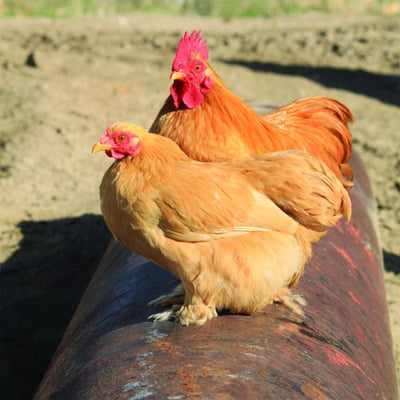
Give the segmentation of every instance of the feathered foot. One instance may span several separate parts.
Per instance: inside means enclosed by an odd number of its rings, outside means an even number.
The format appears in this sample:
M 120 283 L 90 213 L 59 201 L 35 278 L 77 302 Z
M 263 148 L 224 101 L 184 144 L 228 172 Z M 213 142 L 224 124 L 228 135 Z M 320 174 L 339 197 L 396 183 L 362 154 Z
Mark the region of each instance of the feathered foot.
M 215 307 L 204 305 L 206 304 L 200 304 L 198 305 L 186 305 L 182 306 L 178 305 L 174 305 L 171 309 L 160 313 L 154 314 L 149 316 L 148 319 L 154 319 L 154 321 L 158 322 L 170 320 L 179 320 L 182 325 L 188 325 L 192 324 L 199 325 L 203 325 L 206 321 L 218 316 Z
M 203 325 L 206 321 L 218 316 L 215 307 L 203 304 L 195 305 L 189 305 L 191 304 L 182 306 L 180 312 L 179 319 L 182 325 L 191 325 L 189 324 Z
M 182 307 L 181 305 L 174 305 L 172 308 L 166 311 L 150 315 L 147 319 L 154 319 L 155 322 L 160 322 L 165 321 L 172 320 L 176 321 L 179 317 L 180 315 L 180 311 Z
M 148 303 L 149 306 L 160 307 L 158 306 L 164 307 L 168 307 L 168 306 L 180 304 L 180 305 L 184 302 L 185 292 L 182 283 L 180 283 L 180 284 L 176 286 L 172 292 L 167 294 L 162 295 L 154 299 Z
M 306 306 L 308 304 L 307 303 L 303 296 L 300 295 L 292 292 L 289 290 L 286 291 L 281 295 L 274 299 L 274 302 L 284 303 L 283 304 L 294 312 L 300 315 L 300 316 L 304 316 L 304 311 L 303 313 L 302 307 Z

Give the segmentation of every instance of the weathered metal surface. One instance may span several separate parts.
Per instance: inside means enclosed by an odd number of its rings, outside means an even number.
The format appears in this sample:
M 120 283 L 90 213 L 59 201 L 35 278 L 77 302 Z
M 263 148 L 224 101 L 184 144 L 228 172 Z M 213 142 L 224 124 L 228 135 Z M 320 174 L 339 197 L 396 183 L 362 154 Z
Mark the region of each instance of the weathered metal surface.
M 43 380 L 35 396 L 35 400 L 54 399 L 204 399 L 397 399 L 396 384 L 386 301 L 382 275 L 382 260 L 374 223 L 375 209 L 369 183 L 363 166 L 356 154 L 353 159 L 356 181 L 352 194 L 354 210 L 351 222 L 347 225 L 342 222 L 315 246 L 314 257 L 308 265 L 297 289 L 308 301 L 305 318 L 301 319 L 282 306 L 268 306 L 263 313 L 254 316 L 234 315 L 222 315 L 201 326 L 184 327 L 174 322 L 155 323 L 147 320 L 148 315 L 158 310 L 146 305 L 148 301 L 172 289 L 177 282 L 169 274 L 114 242 L 109 247 L 79 306 Z

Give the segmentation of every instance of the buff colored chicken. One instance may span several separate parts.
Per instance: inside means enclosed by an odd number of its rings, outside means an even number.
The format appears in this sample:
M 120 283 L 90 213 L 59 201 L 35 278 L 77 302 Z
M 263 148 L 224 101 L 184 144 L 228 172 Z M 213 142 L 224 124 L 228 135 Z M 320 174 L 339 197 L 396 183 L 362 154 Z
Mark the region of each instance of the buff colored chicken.
M 175 141 L 188 156 L 199 161 L 209 161 L 226 160 L 284 150 L 301 150 L 312 154 L 325 162 L 346 187 L 352 186 L 352 170 L 349 164 L 352 148 L 351 134 L 348 128 L 348 122 L 353 120 L 353 115 L 347 107 L 336 100 L 326 97 L 313 97 L 301 99 L 264 116 L 259 115 L 241 99 L 230 91 L 207 61 L 209 53 L 206 42 L 202 42 L 201 32 L 193 31 L 190 36 L 186 33 L 180 41 L 172 67 L 170 94 L 150 128 L 150 132 L 158 133 Z
M 105 173 L 100 187 L 101 209 L 108 228 L 121 243 L 166 269 L 180 279 L 184 287 L 185 295 L 184 305 L 153 316 L 156 320 L 178 318 L 183 325 L 202 324 L 216 316 L 219 309 L 227 309 L 233 313 L 255 313 L 274 301 L 282 302 L 297 312 L 301 312 L 302 298 L 291 291 L 301 275 L 305 264 L 312 254 L 312 243 L 317 241 L 343 216 L 350 217 L 351 206 L 348 194 L 339 181 L 323 162 L 303 152 L 287 151 L 261 155 L 252 159 L 202 163 L 191 159 L 170 139 L 151 133 L 140 127 L 126 123 L 110 124 L 93 148 L 92 152 L 104 151 L 116 160 Z

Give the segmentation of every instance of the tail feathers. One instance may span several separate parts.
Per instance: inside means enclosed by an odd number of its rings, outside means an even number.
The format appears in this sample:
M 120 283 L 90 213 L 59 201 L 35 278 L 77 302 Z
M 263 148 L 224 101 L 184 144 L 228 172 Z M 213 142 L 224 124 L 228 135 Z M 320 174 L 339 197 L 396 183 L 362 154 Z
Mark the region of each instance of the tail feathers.
M 259 155 L 254 159 L 236 161 L 236 165 L 245 171 L 245 178 L 260 192 L 271 200 L 283 211 L 304 227 L 317 232 L 308 232 L 304 229 L 304 238 L 310 236 L 309 242 L 316 242 L 328 228 L 334 226 L 343 215 L 349 219 L 351 215 L 351 201 L 347 191 L 326 164 L 316 157 L 301 151 L 283 151 Z
M 279 128 L 287 149 L 296 149 L 305 151 L 314 155 L 323 160 L 337 176 L 345 187 L 352 187 L 353 174 L 349 162 L 352 151 L 352 137 L 348 125 L 355 120 L 354 116 L 345 105 L 334 99 L 320 96 L 304 98 L 293 102 L 263 117 L 266 122 Z

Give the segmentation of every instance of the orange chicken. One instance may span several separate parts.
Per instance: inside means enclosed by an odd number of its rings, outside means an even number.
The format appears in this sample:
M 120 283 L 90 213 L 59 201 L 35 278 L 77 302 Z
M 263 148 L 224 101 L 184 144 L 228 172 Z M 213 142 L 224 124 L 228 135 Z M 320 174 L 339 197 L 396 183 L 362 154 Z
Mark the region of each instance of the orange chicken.
M 233 313 L 255 313 L 274 301 L 282 302 L 301 314 L 302 297 L 291 292 L 302 273 L 305 264 L 312 254 L 312 243 L 316 242 L 343 216 L 350 217 L 351 205 L 347 191 L 326 165 L 314 156 L 298 151 L 282 151 L 245 159 L 216 162 L 200 162 L 192 160 L 170 139 L 151 133 L 140 127 L 127 123 L 110 124 L 93 148 L 92 152 L 104 151 L 116 160 L 106 172 L 100 186 L 101 209 L 108 228 L 121 243 L 169 271 L 182 281 L 185 293 L 183 305 L 153 316 L 156 320 L 178 318 L 183 325 L 203 324 L 217 315 L 217 310 L 226 309 Z
M 207 61 L 209 54 L 206 41 L 203 44 L 201 33 L 194 31 L 190 36 L 186 33 L 180 41 L 172 67 L 170 95 L 161 109 L 151 127 L 150 132 L 158 133 L 175 141 L 188 156 L 198 161 L 215 161 L 235 159 L 270 152 L 286 150 L 299 150 L 307 152 L 324 161 L 346 187 L 352 186 L 352 170 L 349 164 L 352 148 L 351 134 L 348 128 L 348 122 L 355 119 L 349 109 L 338 101 L 327 97 L 313 97 L 301 99 L 264 116 L 259 115 L 241 99 L 230 91 Z

